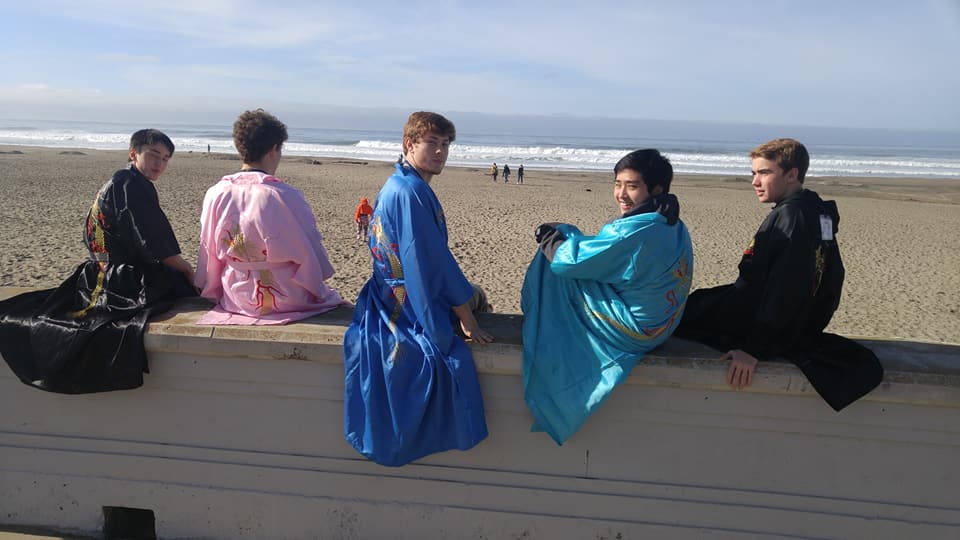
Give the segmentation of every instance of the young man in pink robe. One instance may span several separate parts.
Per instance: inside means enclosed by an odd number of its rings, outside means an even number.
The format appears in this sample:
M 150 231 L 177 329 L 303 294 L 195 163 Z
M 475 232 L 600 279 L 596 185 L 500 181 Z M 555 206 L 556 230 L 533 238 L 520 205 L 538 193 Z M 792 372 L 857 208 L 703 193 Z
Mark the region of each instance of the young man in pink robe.
M 217 306 L 199 320 L 198 324 L 283 324 L 328 311 L 342 305 L 349 305 L 338 293 L 323 282 L 334 274 L 311 209 L 302 192 L 274 176 L 281 160 L 282 145 L 288 137 L 285 125 L 269 113 L 259 109 L 242 113 L 233 127 L 234 142 L 243 162 L 240 172 L 224 177 L 207 191 L 202 208 L 200 248 L 195 283 L 204 297 L 217 302 Z

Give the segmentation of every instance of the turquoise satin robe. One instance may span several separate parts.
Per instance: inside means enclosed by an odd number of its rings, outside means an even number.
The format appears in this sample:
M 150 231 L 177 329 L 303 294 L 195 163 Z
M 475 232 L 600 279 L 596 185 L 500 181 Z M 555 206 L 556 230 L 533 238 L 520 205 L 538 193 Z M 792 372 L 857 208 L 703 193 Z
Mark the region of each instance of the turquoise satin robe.
M 533 430 L 545 430 L 559 445 L 571 437 L 645 354 L 665 341 L 679 323 L 692 280 L 693 254 L 689 234 L 682 220 L 669 226 L 665 217 L 657 213 L 648 213 L 617 219 L 604 226 L 596 236 L 587 236 L 574 226 L 563 224 L 556 226 L 566 237 L 550 262 L 538 251 L 527 271 L 522 289 L 523 331 L 523 380 L 525 400 L 535 419 Z

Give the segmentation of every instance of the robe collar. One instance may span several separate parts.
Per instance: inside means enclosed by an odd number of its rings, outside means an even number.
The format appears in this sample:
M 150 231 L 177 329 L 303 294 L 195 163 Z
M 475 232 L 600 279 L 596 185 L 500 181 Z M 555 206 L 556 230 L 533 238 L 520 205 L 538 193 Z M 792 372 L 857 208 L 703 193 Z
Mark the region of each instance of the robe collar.
M 676 224 L 679 218 L 679 202 L 676 196 L 671 193 L 662 193 L 662 194 L 651 197 L 637 207 L 616 219 L 626 218 L 642 214 L 653 213 L 659 213 L 665 217 L 668 225 L 672 225 Z
M 426 182 L 414 166 L 411 164 L 404 158 L 402 162 L 395 165 L 397 171 L 404 175 L 411 174 L 415 175 L 419 179 L 429 185 L 429 182 Z

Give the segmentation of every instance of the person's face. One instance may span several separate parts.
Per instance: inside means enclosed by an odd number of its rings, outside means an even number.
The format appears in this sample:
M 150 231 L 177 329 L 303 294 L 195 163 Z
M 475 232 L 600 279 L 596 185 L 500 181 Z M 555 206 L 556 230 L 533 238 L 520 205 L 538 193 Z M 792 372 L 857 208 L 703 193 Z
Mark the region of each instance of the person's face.
M 615 199 L 619 206 L 622 215 L 626 214 L 649 199 L 651 195 L 640 173 L 631 169 L 623 169 L 615 175 L 614 195 Z
M 787 196 L 799 191 L 803 186 L 798 179 L 798 169 L 794 168 L 785 173 L 776 162 L 760 157 L 752 158 L 752 185 L 760 202 L 765 203 L 777 203 Z
M 407 148 L 406 159 L 412 166 L 422 173 L 426 173 L 430 175 L 439 175 L 444 167 L 449 153 L 450 143 L 449 137 L 430 132 L 425 135 L 418 141 L 414 143 L 409 138 L 405 142 Z
M 131 161 L 138 170 L 145 176 L 152 181 L 156 181 L 164 172 L 168 164 L 171 154 L 168 148 L 160 142 L 155 144 L 143 146 L 139 152 L 133 149 L 129 150 L 129 156 Z

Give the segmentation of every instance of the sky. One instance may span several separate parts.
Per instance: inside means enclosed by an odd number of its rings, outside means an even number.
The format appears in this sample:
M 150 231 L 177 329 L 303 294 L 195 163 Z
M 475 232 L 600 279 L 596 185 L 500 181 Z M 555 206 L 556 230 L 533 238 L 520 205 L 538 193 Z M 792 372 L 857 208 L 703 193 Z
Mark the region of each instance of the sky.
M 240 110 L 262 107 L 277 113 L 322 116 L 329 111 L 359 115 L 422 109 L 504 115 L 533 115 L 749 123 L 840 127 L 960 131 L 960 0 L 866 1 L 612 1 L 399 1 L 167 0 L 152 2 L 108 0 L 34 0 L 5 4 L 0 30 L 0 118 L 230 122 Z

